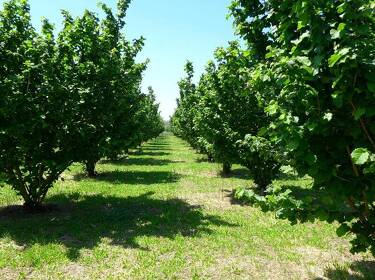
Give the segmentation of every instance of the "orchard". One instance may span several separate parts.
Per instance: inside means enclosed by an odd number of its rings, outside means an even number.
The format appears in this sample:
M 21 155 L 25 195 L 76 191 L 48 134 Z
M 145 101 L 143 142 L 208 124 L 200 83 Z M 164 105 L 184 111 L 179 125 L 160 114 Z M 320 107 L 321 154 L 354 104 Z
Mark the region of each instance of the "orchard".
M 313 188 L 317 190 L 319 203 L 305 203 L 305 211 L 314 216 L 330 221 L 338 221 L 341 225 L 337 232 L 340 236 L 350 232 L 357 236 L 352 242 L 354 252 L 369 250 L 375 253 L 375 74 L 375 2 L 363 0 L 341 1 L 239 1 L 233 1 L 230 8 L 239 34 L 247 44 L 242 50 L 237 43 L 231 43 L 228 49 L 219 48 L 215 53 L 215 61 L 208 62 L 205 74 L 200 78 L 198 86 L 191 85 L 190 71 L 186 82 L 180 84 L 181 96 L 172 122 L 175 133 L 189 142 L 200 143 L 198 150 L 207 153 L 217 161 L 223 163 L 223 172 L 228 173 L 232 163 L 240 163 L 251 171 L 255 185 L 264 197 L 253 198 L 253 192 L 250 201 L 265 204 L 267 199 L 273 200 L 272 180 L 276 178 L 282 165 L 293 167 L 301 176 L 308 175 L 314 180 Z M 282 216 L 294 220 L 298 215 L 286 207 Z M 241 191 L 239 197 L 243 196 L 245 192 Z M 186 91 L 187 84 L 191 90 Z
M 95 176 L 95 165 L 101 158 L 118 154 L 157 136 L 164 130 L 155 99 L 152 94 L 146 95 L 141 92 L 140 84 L 147 63 L 137 63 L 134 58 L 142 48 L 143 38 L 132 42 L 127 41 L 120 32 L 124 28 L 126 11 L 130 1 L 118 1 L 118 14 L 114 14 L 106 5 L 101 5 L 105 16 L 102 20 L 87 10 L 82 17 L 73 18 L 68 11 L 63 11 L 64 21 L 62 30 L 55 39 L 53 26 L 45 19 L 40 35 L 32 26 L 27 1 L 13 0 L 5 3 L 0 15 L 0 43 L 1 70 L 0 87 L 1 96 L 0 111 L 0 170 L 6 175 L 6 180 L 24 200 L 26 206 L 32 210 L 42 207 L 42 203 L 48 191 L 63 172 L 74 162 L 81 162 L 85 165 L 88 176 Z
M 206 2 L 169 0 L 146 3 L 139 0 L 102 1 L 95 11 L 80 9 L 78 4 L 70 9 L 62 9 L 60 26 L 44 17 L 38 25 L 33 17 L 35 0 L 0 0 L 0 165 L 0 274 L 7 279 L 97 279 L 373 279 L 375 269 L 375 0 L 217 0 L 206 7 Z M 215 40 L 219 28 L 210 17 L 219 1 L 236 29 L 225 45 L 210 50 L 212 58 L 201 61 L 203 49 Z M 149 34 L 131 39 L 136 29 Z M 171 96 L 169 80 L 175 85 L 177 96 Z M 182 16 L 191 16 L 190 6 L 194 6 L 194 17 L 182 20 Z M 165 112 L 173 114 L 166 121 Z M 137 25 L 128 26 L 128 19 Z M 205 19 L 199 23 L 199 14 Z

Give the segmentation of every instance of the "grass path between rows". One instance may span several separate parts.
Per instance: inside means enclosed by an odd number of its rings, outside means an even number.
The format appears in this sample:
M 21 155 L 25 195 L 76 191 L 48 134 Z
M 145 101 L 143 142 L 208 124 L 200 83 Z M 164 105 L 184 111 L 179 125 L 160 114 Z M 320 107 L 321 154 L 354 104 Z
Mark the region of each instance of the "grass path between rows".
M 337 238 L 335 232 L 336 226 L 320 222 L 291 226 L 288 222 L 276 219 L 274 213 L 263 213 L 257 208 L 232 204 L 228 195 L 235 187 L 251 185 L 251 179 L 247 171 L 239 166 L 234 166 L 233 177 L 222 178 L 219 173 L 220 166 L 206 161 L 203 156 L 196 153 L 181 140 L 169 134 L 164 134 L 156 140 L 144 145 L 142 153 L 133 152 L 128 159 L 116 161 L 102 161 L 97 168 L 100 175 L 94 179 L 84 178 L 80 165 L 74 165 L 48 194 L 47 202 L 55 206 L 51 212 L 39 214 L 24 214 L 20 208 L 21 201 L 9 187 L 0 188 L 0 279 L 371 279 L 375 274 L 375 260 L 369 255 L 350 255 L 348 240 Z M 281 184 L 295 185 L 310 184 L 309 180 L 291 180 L 277 182 Z

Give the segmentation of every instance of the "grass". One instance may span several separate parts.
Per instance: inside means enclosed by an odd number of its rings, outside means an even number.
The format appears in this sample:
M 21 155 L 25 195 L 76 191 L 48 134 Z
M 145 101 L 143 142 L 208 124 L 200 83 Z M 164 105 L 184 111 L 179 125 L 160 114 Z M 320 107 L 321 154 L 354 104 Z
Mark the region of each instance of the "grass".
M 28 214 L 22 211 L 20 200 L 8 186 L 0 190 L 0 279 L 225 279 L 371 279 L 375 273 L 375 260 L 369 255 L 350 255 L 348 240 L 336 237 L 335 230 L 337 226 L 321 222 L 309 223 L 292 226 L 285 221 L 275 219 L 273 213 L 264 213 L 255 208 L 233 204 L 228 194 L 236 187 L 250 185 L 252 180 L 246 170 L 236 165 L 232 176 L 224 178 L 219 175 L 220 166 L 206 161 L 202 155 L 197 154 L 182 141 L 170 135 L 163 136 L 144 146 L 142 153 L 132 153 L 129 158 L 116 161 L 102 161 L 98 168 L 100 175 L 94 179 L 84 178 L 80 165 L 74 165 L 48 194 L 47 203 L 54 205 L 48 213 Z M 278 184 L 305 185 L 307 181 L 292 178 L 279 181 Z

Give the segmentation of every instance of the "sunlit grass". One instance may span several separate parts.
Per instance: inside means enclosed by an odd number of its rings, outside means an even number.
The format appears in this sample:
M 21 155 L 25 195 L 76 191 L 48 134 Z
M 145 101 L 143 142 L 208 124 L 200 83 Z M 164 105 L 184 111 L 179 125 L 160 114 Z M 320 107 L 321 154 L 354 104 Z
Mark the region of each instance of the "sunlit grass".
M 78 279 L 226 279 L 317 279 L 322 276 L 331 279 L 348 279 L 353 276 L 359 279 L 370 279 L 375 272 L 373 259 L 366 255 L 352 256 L 349 252 L 348 240 L 337 238 L 335 232 L 336 226 L 320 222 L 291 226 L 285 221 L 274 219 L 274 213 L 264 213 L 256 208 L 232 204 L 229 196 L 234 187 L 251 185 L 251 177 L 244 168 L 235 165 L 233 177 L 223 178 L 219 175 L 220 165 L 207 162 L 202 155 L 197 154 L 182 141 L 170 135 L 165 135 L 144 146 L 143 153 L 132 152 L 130 158 L 113 162 L 104 160 L 98 167 L 99 176 L 94 179 L 84 178 L 80 165 L 73 165 L 49 193 L 47 203 L 53 205 L 51 212 L 31 215 L 22 213 L 18 206 L 22 203 L 9 187 L 0 189 L 0 278 L 11 279 L 23 278 Z M 292 178 L 280 180 L 278 184 L 307 186 L 309 182 Z

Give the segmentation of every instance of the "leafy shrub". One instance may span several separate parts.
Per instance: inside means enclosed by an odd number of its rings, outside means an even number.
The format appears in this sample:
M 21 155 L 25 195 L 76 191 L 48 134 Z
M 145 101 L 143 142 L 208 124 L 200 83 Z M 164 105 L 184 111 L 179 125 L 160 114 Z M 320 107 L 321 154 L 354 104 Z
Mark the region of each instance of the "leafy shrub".
M 254 182 L 258 187 L 260 192 L 264 193 L 269 185 L 271 185 L 273 179 L 275 179 L 280 172 L 281 164 L 281 159 L 280 152 L 276 148 L 270 141 L 265 138 L 257 136 L 246 135 L 244 139 L 237 142 L 238 150 L 241 160 L 241 164 L 245 166 L 250 170 L 253 177 Z
M 146 67 L 146 63 L 135 63 L 135 57 L 141 51 L 143 44 L 143 39 L 136 40 L 132 43 L 127 41 L 121 33 L 124 23 L 124 18 L 129 1 L 118 1 L 118 12 L 116 16 L 106 5 L 100 4 L 105 16 L 102 21 L 93 13 L 86 11 L 83 16 L 73 19 L 68 12 L 64 12 L 64 27 L 58 38 L 60 51 L 59 58 L 63 63 L 62 67 L 66 68 L 62 79 L 72 90 L 76 92 L 79 106 L 76 117 L 76 122 L 80 124 L 80 137 L 76 140 L 81 147 L 77 155 L 78 160 L 85 163 L 86 171 L 89 176 L 94 176 L 96 161 L 105 156 L 112 156 L 116 153 L 115 146 L 120 151 L 119 146 L 126 146 L 137 133 L 137 111 L 141 109 L 142 95 L 140 91 L 140 85 L 142 78 L 142 74 Z
M 223 173 L 228 174 L 233 163 L 240 163 L 251 170 L 256 184 L 259 186 L 260 192 L 264 191 L 278 173 L 280 156 L 277 146 L 269 138 L 265 131 L 271 120 L 264 111 L 265 105 L 260 94 L 256 91 L 256 87 L 248 83 L 256 58 L 246 50 L 242 50 L 238 42 L 231 42 L 228 48 L 218 48 L 215 52 L 215 61 L 208 62 L 205 73 L 201 77 L 197 86 L 192 83 L 193 74 L 191 63 L 186 66 L 187 78 L 180 82 L 181 98 L 178 103 L 178 107 L 172 119 L 175 134 L 188 141 L 192 146 L 215 160 L 223 164 Z
M 143 39 L 136 40 L 132 43 L 126 41 L 121 33 L 124 23 L 124 17 L 130 1 L 118 0 L 118 14 L 114 16 L 108 7 L 101 5 L 104 11 L 105 17 L 101 22 L 93 13 L 86 11 L 83 16 L 74 19 L 64 10 L 64 27 L 55 42 L 53 31 L 53 26 L 44 19 L 40 35 L 35 30 L 30 23 L 30 9 L 26 0 L 8 0 L 0 12 L 0 174 L 4 174 L 7 181 L 25 201 L 25 206 L 31 209 L 39 208 L 48 191 L 63 172 L 75 161 L 85 162 L 88 175 L 95 175 L 95 163 L 102 157 L 112 155 L 131 143 L 142 130 L 141 141 L 145 141 L 162 131 L 162 121 L 153 95 L 143 95 L 139 88 L 146 63 L 135 63 L 135 58 L 143 46 Z M 147 115 L 146 121 L 140 126 L 138 115 Z M 144 132 L 150 128 L 150 133 Z
M 283 146 L 291 164 L 303 175 L 308 173 L 314 180 L 314 188 L 319 192 L 321 200 L 330 201 L 337 206 L 338 211 L 326 211 L 327 220 L 336 220 L 341 223 L 340 234 L 347 232 L 355 233 L 356 238 L 352 241 L 354 253 L 369 249 L 375 254 L 375 206 L 375 174 L 373 168 L 373 154 L 375 150 L 375 83 L 375 31 L 374 2 L 366 0 L 310 1 L 263 1 L 253 0 L 249 1 L 235 0 L 232 6 L 232 12 L 236 20 L 240 34 L 247 39 L 252 52 L 265 58 L 252 77 L 251 83 L 257 85 L 268 105 L 267 112 L 273 119 L 269 128 L 273 138 Z
M 44 19 L 41 34 L 37 34 L 31 25 L 30 20 L 29 7 L 26 1 L 12 0 L 4 3 L 4 8 L 0 12 L 0 155 L 0 172 L 4 173 L 7 181 L 24 200 L 27 208 L 38 208 L 49 190 L 62 172 L 72 163 L 77 152 L 74 145 L 77 134 L 77 127 L 74 118 L 76 106 L 71 92 L 60 83 L 58 72 L 60 68 L 57 56 L 57 50 L 54 40 L 52 26 Z

